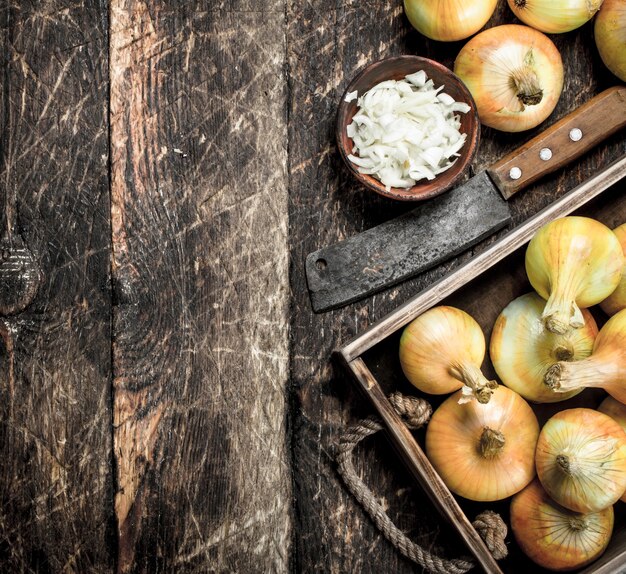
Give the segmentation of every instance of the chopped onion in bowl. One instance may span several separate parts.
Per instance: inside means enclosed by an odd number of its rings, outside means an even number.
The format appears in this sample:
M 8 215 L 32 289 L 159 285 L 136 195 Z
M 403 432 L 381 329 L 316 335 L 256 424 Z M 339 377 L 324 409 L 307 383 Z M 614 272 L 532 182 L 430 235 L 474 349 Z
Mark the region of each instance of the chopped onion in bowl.
M 357 99 L 358 108 L 346 132 L 355 144 L 348 158 L 357 168 L 360 173 L 372 175 L 381 181 L 389 192 L 391 187 L 410 188 L 422 179 L 430 180 L 451 167 L 459 156 L 467 135 L 460 132 L 460 118 L 458 113 L 466 113 L 471 109 L 468 104 L 456 101 L 440 87 L 435 89 L 433 81 L 428 79 L 424 70 L 406 76 L 403 80 L 387 80 L 376 85 Z M 358 94 L 351 92 L 350 99 L 356 99 Z

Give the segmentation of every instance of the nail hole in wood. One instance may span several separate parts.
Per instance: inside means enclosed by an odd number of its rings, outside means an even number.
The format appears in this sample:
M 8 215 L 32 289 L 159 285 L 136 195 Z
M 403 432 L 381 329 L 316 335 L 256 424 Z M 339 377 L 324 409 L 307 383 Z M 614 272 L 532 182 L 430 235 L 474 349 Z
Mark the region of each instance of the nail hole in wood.
M 327 267 L 327 262 L 325 259 L 321 258 L 317 260 L 316 260 L 315 264 L 317 269 L 321 271 L 325 270 Z

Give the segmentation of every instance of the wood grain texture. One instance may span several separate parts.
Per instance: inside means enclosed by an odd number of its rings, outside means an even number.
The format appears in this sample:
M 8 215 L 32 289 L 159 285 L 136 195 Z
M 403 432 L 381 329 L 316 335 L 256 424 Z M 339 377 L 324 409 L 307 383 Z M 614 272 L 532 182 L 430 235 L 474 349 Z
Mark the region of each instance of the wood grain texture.
M 410 207 L 363 191 L 342 164 L 334 144 L 335 112 L 340 95 L 359 68 L 382 57 L 406 53 L 431 57 L 450 67 L 463 42 L 446 44 L 427 41 L 409 27 L 400 3 L 264 0 L 122 0 L 83 2 L 0 0 L 0 41 L 3 51 L 0 98 L 0 300 L 0 392 L 0 572 L 39 572 L 416 572 L 381 536 L 343 488 L 334 465 L 334 445 L 347 424 L 371 410 L 330 362 L 331 351 L 470 257 L 470 252 L 402 285 L 333 313 L 313 314 L 303 275 L 306 254 L 407 211 Z M 359 447 L 358 472 L 372 488 L 401 529 L 431 551 L 458 557 L 460 544 L 381 435 Z M 483 129 L 473 171 L 481 170 L 617 80 L 605 71 L 592 44 L 591 26 L 554 38 L 566 66 L 566 89 L 553 115 L 533 133 L 510 135 Z M 514 221 L 519 223 L 626 151 L 626 139 L 617 133 L 566 171 L 559 171 L 511 200 Z M 11 302 L 4 272 L 19 260 L 3 257 L 7 226 L 30 249 L 42 279 L 32 290 L 22 269 L 15 284 L 25 293 Z M 504 1 L 489 25 L 515 21 Z M 394 356 L 373 357 L 377 373 L 388 368 Z M 485 252 L 496 236 L 479 244 L 473 252 Z M 392 382 L 406 392 L 404 380 Z
M 626 157 L 622 157 L 592 176 L 572 190 L 512 230 L 495 243 L 423 291 L 417 294 L 372 325 L 338 351 L 344 363 L 350 363 L 430 308 L 441 303 L 444 299 L 529 242 L 539 229 L 551 221 L 569 215 L 586 204 L 612 186 L 618 188 L 626 185 Z M 619 211 L 617 217 L 619 222 Z
M 527 293 L 530 289 L 523 264 L 524 247 L 540 227 L 548 222 L 575 212 L 597 218 L 613 228 L 626 219 L 626 199 L 621 191 L 626 175 L 626 156 L 624 156 L 524 223 L 455 271 L 416 296 L 373 325 L 360 336 L 338 352 L 338 357 L 351 372 L 355 381 L 380 416 L 398 450 L 420 484 L 447 519 L 456 526 L 459 535 L 470 549 L 485 572 L 502 572 L 488 550 L 481 542 L 458 502 L 445 485 L 382 391 L 381 384 L 359 355 L 380 343 L 388 349 L 397 346 L 397 338 L 406 324 L 425 311 L 439 304 L 451 305 L 468 311 L 488 335 L 499 313 L 511 300 L 510 287 Z M 626 564 L 626 551 L 620 542 L 612 538 L 610 550 L 612 555 L 622 550 L 619 565 Z M 534 405 L 541 420 L 541 411 L 568 408 L 575 405 Z M 531 564 L 525 563 L 519 567 L 515 566 L 515 571 L 527 572 Z M 395 377 L 386 369 L 378 374 L 387 380 Z M 487 305 L 484 299 L 485 283 L 491 286 Z M 587 392 L 587 401 L 582 405 L 595 407 L 599 403 L 591 401 Z M 595 209 L 593 199 L 599 197 Z M 395 371 L 402 371 L 396 362 Z M 622 524 L 619 516 L 616 524 Z
M 330 360 L 331 351 L 429 285 L 491 245 L 502 233 L 486 240 L 472 250 L 415 279 L 337 311 L 317 315 L 312 312 L 306 289 L 304 262 L 307 254 L 405 212 L 411 207 L 381 198 L 356 185 L 337 154 L 333 133 L 337 105 L 345 87 L 361 67 L 383 57 L 407 53 L 433 58 L 451 67 L 464 42 L 442 43 L 428 41 L 410 28 L 400 3 L 343 3 L 321 0 L 314 2 L 290 2 L 288 9 L 290 84 L 289 164 L 290 172 L 291 286 L 294 299 L 292 310 L 292 350 L 294 486 L 296 505 L 294 531 L 306 533 L 296 538 L 296 567 L 298 572 L 415 572 L 414 566 L 397 556 L 345 491 L 333 463 L 334 446 L 346 425 L 369 411 L 342 372 L 337 372 Z M 363 445 L 360 473 L 398 522 L 414 539 L 451 556 L 458 556 L 459 540 L 444 525 L 406 473 L 399 458 L 390 454 L 385 438 Z M 602 67 L 593 44 L 590 24 L 577 31 L 552 37 L 562 54 L 566 72 L 565 91 L 553 115 L 534 131 L 518 134 L 502 134 L 483 127 L 480 146 L 473 165 L 474 172 L 484 169 L 602 90 L 618 82 Z M 615 135 L 566 170 L 557 171 L 510 200 L 514 224 L 520 223 L 626 151 L 624 135 Z M 505 1 L 501 2 L 488 26 L 516 22 Z M 376 357 L 381 369 L 395 360 L 391 357 Z M 410 393 L 401 379 L 393 382 Z
M 285 572 L 289 563 L 291 488 L 286 437 L 286 388 L 288 373 L 288 320 L 286 120 L 284 5 L 279 1 L 196 2 L 117 0 L 111 1 L 111 117 L 114 314 L 114 436 L 117 488 L 115 504 L 120 542 L 118 572 Z
M 394 443 L 412 471 L 417 481 L 428 494 L 442 515 L 450 522 L 455 524 L 459 535 L 468 549 L 474 555 L 476 563 L 481 565 L 486 574 L 503 574 L 498 564 L 482 539 L 464 513 L 456 500 L 428 459 L 424 451 L 417 443 L 409 430 L 385 395 L 376 379 L 362 359 L 358 358 L 347 364 L 360 388 L 365 392 L 388 430 Z
M 565 165 L 571 165 L 573 161 L 602 141 L 626 127 L 626 86 L 613 86 L 590 99 L 552 125 L 548 129 L 498 161 L 487 170 L 505 199 L 509 198 L 547 173 L 557 170 Z M 515 167 L 521 171 L 521 175 L 517 180 L 510 177 L 510 170 Z M 572 130 L 578 130 L 580 140 L 572 139 Z M 548 151 L 548 155 L 541 159 L 541 153 Z
M 418 49 L 408 49 L 410 39 L 400 3 L 341 3 L 320 1 L 288 4 L 290 91 L 289 157 L 290 176 L 291 282 L 293 295 L 291 368 L 293 391 L 293 466 L 296 509 L 294 527 L 296 533 L 294 558 L 296 572 L 416 572 L 415 567 L 400 555 L 383 539 L 344 488 L 334 466 L 334 448 L 342 431 L 354 418 L 369 412 L 354 392 L 351 381 L 343 373 L 335 371 L 329 357 L 337 344 L 359 331 L 380 312 L 378 301 L 390 310 L 399 291 L 318 316 L 312 312 L 306 289 L 304 262 L 308 253 L 409 209 L 358 187 L 342 163 L 334 143 L 335 116 L 339 98 L 358 69 L 382 57 L 405 53 L 429 56 L 422 43 Z M 444 524 L 390 449 L 385 436 L 366 441 L 356 456 L 359 474 L 372 489 L 397 524 L 415 540 L 435 552 L 444 552 Z
M 430 300 L 421 310 L 439 303 L 459 307 L 476 319 L 488 342 L 493 325 L 503 308 L 515 298 L 532 290 L 527 278 L 524 265 L 524 243 L 529 239 L 521 229 L 513 241 L 522 247 L 511 251 L 512 245 L 507 245 L 509 234 L 499 242 L 508 254 L 505 259 L 488 265 L 479 261 L 488 251 L 473 259 L 482 269 L 480 275 L 467 283 L 460 280 L 442 301 L 438 297 L 439 285 L 435 285 L 413 301 L 417 306 Z M 403 378 L 397 359 L 386 360 L 382 365 L 380 359 L 396 352 L 401 328 L 388 335 L 367 353 L 367 363 L 375 368 L 370 375 L 366 366 L 357 359 L 350 365 L 361 388 L 389 426 L 390 433 L 409 466 L 421 465 L 410 447 L 405 443 L 406 428 L 398 436 L 397 422 L 388 413 L 389 403 L 381 394 L 379 385 L 383 386 L 388 394 Z M 578 207 L 577 214 L 595 218 L 613 228 L 626 219 L 626 196 L 623 191 L 623 178 L 626 174 L 626 157 L 613 164 L 612 175 L 605 183 L 613 182 L 612 186 L 604 190 L 598 198 L 592 182 L 587 182 L 580 187 L 575 200 L 570 203 L 562 202 L 561 207 L 550 215 L 551 219 L 567 213 L 570 208 Z M 613 572 L 623 572 L 626 559 L 623 531 L 626 518 L 622 507 L 616 504 L 615 531 L 605 555 L 584 572 L 607 571 L 603 566 L 605 559 L 613 562 Z M 532 407 L 541 425 L 557 412 L 566 408 L 587 407 L 595 408 L 607 394 L 598 389 L 588 389 L 563 403 L 537 404 Z M 508 545 L 509 555 L 499 566 L 508 574 L 525 574 L 529 572 L 547 574 L 548 571 L 537 567 L 522 552 L 512 539 Z M 490 507 L 508 520 L 510 499 L 489 503 Z M 473 503 L 458 496 L 457 500 L 465 513 L 473 514 L 476 508 L 485 507 L 486 503 Z M 497 376 L 487 354 L 482 366 L 483 372 L 490 378 Z M 597 306 L 590 309 L 600 326 L 606 321 L 607 317 Z M 445 397 L 432 397 L 428 399 L 435 408 Z M 415 437 L 423 449 L 425 436 L 421 434 Z M 438 499 L 445 500 L 438 491 L 440 487 L 434 484 Z M 407 310 L 402 306 L 397 312 L 403 316 Z M 377 327 L 385 329 L 385 319 Z M 396 324 L 398 328 L 405 321 L 399 320 Z M 415 467 L 415 472 L 419 478 L 420 471 Z M 462 267 L 457 273 L 464 276 Z M 537 217 L 543 217 L 544 210 Z M 617 184 L 620 174 L 622 180 Z
M 2 210 L 3 257 L 18 236 L 26 244 L 43 276 L 31 304 L 12 308 L 13 315 L 0 318 L 0 566 L 1 572 L 111 572 L 115 561 L 110 385 L 111 353 L 109 269 L 110 235 L 108 162 L 107 65 L 107 7 L 105 2 L 78 3 L 5 0 L 0 3 L 0 40 L 2 59 L 0 106 L 0 191 Z

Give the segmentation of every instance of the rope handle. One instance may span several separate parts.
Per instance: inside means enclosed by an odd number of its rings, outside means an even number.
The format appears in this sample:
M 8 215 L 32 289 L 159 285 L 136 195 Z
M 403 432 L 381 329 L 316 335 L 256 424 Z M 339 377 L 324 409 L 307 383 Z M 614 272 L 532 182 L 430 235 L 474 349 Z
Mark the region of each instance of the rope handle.
M 429 552 L 409 539 L 390 519 L 371 491 L 357 475 L 352 459 L 352 452 L 362 440 L 376 433 L 384 428 L 378 418 L 369 417 L 348 428 L 340 438 L 337 456 L 338 470 L 348 489 L 371 518 L 375 525 L 392 545 L 404 556 L 434 574 L 463 574 L 475 566 L 474 561 L 459 559 L 445 559 Z M 499 515 L 492 511 L 484 511 L 477 516 L 473 525 L 497 561 L 508 555 L 505 540 L 507 533 L 507 526 Z M 429 420 L 433 409 L 428 402 L 423 399 L 415 397 L 407 397 L 397 392 L 389 396 L 389 401 L 410 430 L 414 430 L 426 424 Z

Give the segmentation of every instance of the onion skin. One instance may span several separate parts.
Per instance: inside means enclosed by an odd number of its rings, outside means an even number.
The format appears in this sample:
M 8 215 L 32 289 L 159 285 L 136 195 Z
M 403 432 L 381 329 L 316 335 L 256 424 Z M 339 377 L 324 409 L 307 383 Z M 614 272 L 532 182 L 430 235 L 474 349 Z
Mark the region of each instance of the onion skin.
M 609 396 L 602 401 L 597 410 L 609 416 L 618 423 L 626 433 L 626 405 Z M 626 502 L 626 491 L 619 500 Z
M 491 17 L 497 5 L 497 0 L 404 0 L 404 7 L 407 18 L 415 29 L 428 38 L 439 41 L 455 41 L 464 39 L 472 35 L 482 28 Z
M 487 402 L 496 383 L 486 379 L 480 370 L 485 354 L 486 346 L 483 333 L 477 322 L 467 313 L 457 308 L 446 306 L 439 306 L 430 309 L 415 319 L 404 329 L 400 341 L 399 357 L 402 370 L 409 381 L 421 391 L 431 394 L 445 394 L 453 392 L 465 386 L 474 390 L 479 401 Z
M 594 31 L 595 42 L 602 61 L 609 70 L 621 80 L 626 82 L 626 0 L 605 0 L 603 5 L 595 20 Z
M 567 571 L 582 567 L 597 559 L 607 548 L 612 533 L 614 522 L 614 513 L 612 505 L 598 512 L 586 514 L 575 513 L 559 505 L 545 492 L 538 480 L 535 480 L 523 490 L 514 496 L 511 502 L 511 527 L 518 545 L 529 558 L 542 567 L 556 571 Z
M 518 394 L 500 385 L 494 392 L 488 404 L 481 404 L 476 401 L 466 404 L 457 403 L 462 391 L 454 394 L 441 404 L 432 417 L 426 432 L 426 451 L 429 459 L 449 489 L 460 496 L 477 501 L 493 501 L 503 499 L 519 491 L 535 477 L 534 455 L 539 429 L 537 420 L 530 406 Z
M 520 132 L 537 126 L 552 113 L 561 95 L 564 80 L 563 65 L 559 51 L 551 40 L 541 32 L 525 26 L 511 24 L 499 26 L 485 30 L 474 37 L 460 50 L 455 62 L 454 71 L 468 87 L 476 103 L 480 120 L 484 125 L 506 132 Z
M 539 295 L 547 300 L 543 315 L 546 328 L 552 332 L 562 334 L 571 328 L 579 328 L 585 323 L 579 308 L 586 308 L 601 302 L 615 290 L 621 278 L 624 256 L 621 246 L 615 234 L 607 227 L 596 220 L 584 217 L 571 216 L 557 219 L 543 226 L 530 241 L 526 252 L 525 263 L 528 279 Z
M 601 388 L 605 390 L 616 399 L 626 405 L 626 309 L 618 312 L 605 323 L 596 338 L 591 356 L 583 360 L 571 362 L 558 362 L 548 369 L 544 378 L 545 384 L 556 392 L 561 393 L 588 387 Z
M 564 33 L 580 27 L 592 18 L 602 5 L 602 0 L 507 0 L 512 12 L 525 24 L 545 33 Z
M 539 403 L 550 403 L 565 400 L 579 393 L 583 389 L 575 389 L 566 393 L 556 393 L 544 384 L 544 377 L 549 367 L 561 360 L 575 361 L 583 359 L 591 355 L 598 328 L 592 315 L 586 310 L 582 310 L 585 323 L 581 329 L 571 330 L 562 335 L 554 334 L 545 329 L 541 317 L 546 302 L 534 292 L 519 297 L 513 301 L 501 312 L 496 321 L 492 332 L 490 344 L 490 355 L 493 366 L 502 382 L 527 400 Z
M 620 281 L 616 289 L 605 299 L 600 304 L 600 306 L 604 312 L 611 316 L 621 310 L 626 308 L 626 223 L 613 230 L 620 243 L 625 257 L 625 262 L 622 268 L 622 273 Z M 625 40 L 624 52 L 626 55 L 626 42 Z M 626 15 L 626 0 L 624 0 L 625 12 Z
M 538 478 L 546 492 L 559 504 L 573 511 L 582 513 L 597 512 L 614 504 L 623 494 L 626 489 L 626 434 L 617 422 L 605 414 L 586 408 L 576 408 L 562 411 L 550 418 L 541 430 L 537 444 L 535 460 Z

